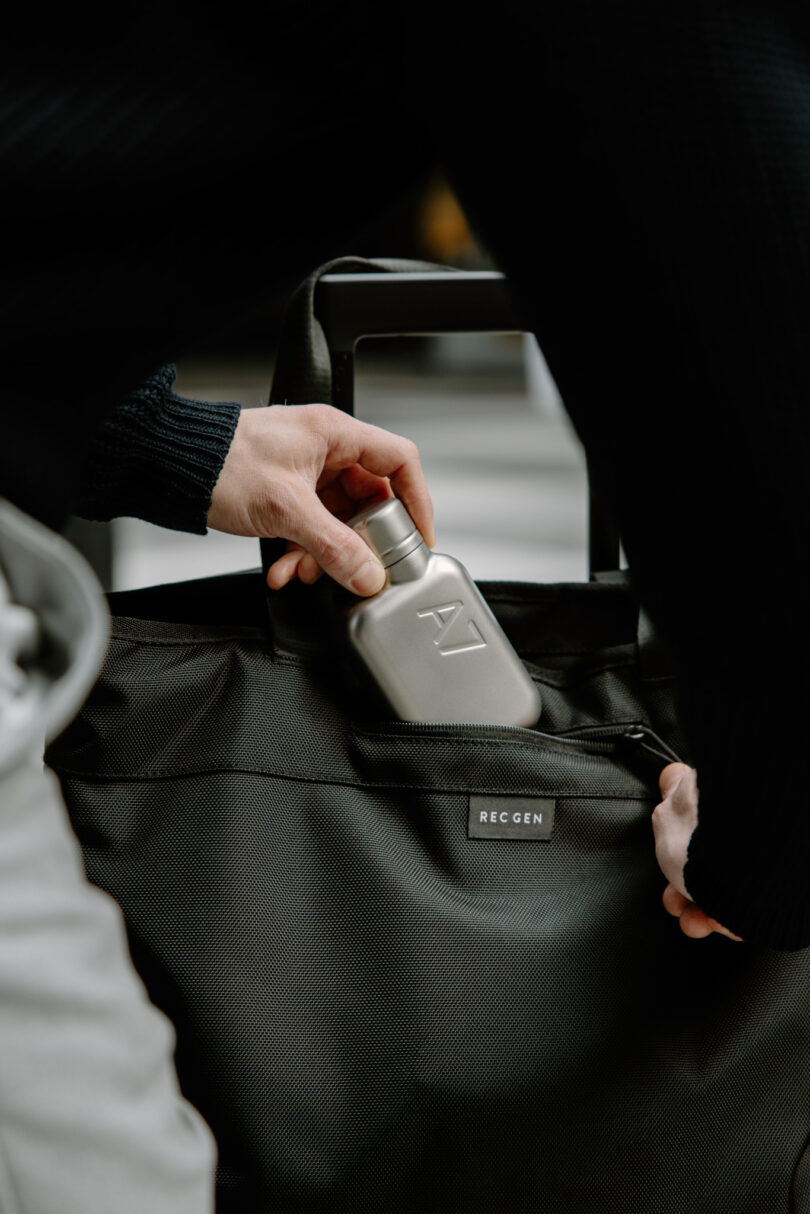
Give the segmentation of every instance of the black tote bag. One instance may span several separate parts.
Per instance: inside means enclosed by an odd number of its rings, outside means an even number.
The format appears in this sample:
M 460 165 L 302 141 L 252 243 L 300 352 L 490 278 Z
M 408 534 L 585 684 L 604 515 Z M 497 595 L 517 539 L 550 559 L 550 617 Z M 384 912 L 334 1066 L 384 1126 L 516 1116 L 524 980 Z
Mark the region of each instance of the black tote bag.
M 219 1211 L 547 1212 L 557 1214 L 796 1214 L 810 1210 L 810 953 L 767 950 L 719 938 L 687 941 L 664 912 L 650 824 L 660 768 L 683 749 L 673 706 L 673 688 L 625 580 L 563 585 L 483 583 L 482 591 L 541 689 L 544 709 L 539 729 L 406 724 L 372 712 L 335 654 L 328 584 L 266 596 L 260 571 L 111 595 L 113 638 L 103 673 L 82 714 L 50 750 L 92 880 L 110 892 L 125 910 L 133 958 L 154 1000 L 175 1022 L 180 1083 L 216 1133 L 220 1152 Z M 282 400 L 329 399 L 322 354 L 330 336 L 335 382 L 350 371 L 350 351 L 312 319 L 317 275 L 296 295 L 275 383 Z M 476 837 L 484 813 L 491 837 Z

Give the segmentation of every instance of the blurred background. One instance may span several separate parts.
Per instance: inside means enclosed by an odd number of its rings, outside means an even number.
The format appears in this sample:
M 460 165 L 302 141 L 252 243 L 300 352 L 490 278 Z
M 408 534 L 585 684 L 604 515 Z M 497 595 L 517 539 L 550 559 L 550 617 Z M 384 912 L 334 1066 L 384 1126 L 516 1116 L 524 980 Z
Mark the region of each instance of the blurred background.
M 456 555 L 476 578 L 539 581 L 587 581 L 587 483 L 584 457 L 534 337 L 526 334 L 457 334 L 431 337 L 363 340 L 357 351 L 356 412 L 359 417 L 412 438 L 418 444 L 435 507 L 438 549 Z M 135 519 L 118 519 L 108 525 L 72 520 L 68 535 L 92 561 L 106 589 L 125 589 L 255 567 L 259 564 L 258 541 L 214 532 L 202 537 L 169 531 Z M 267 402 L 284 299 L 269 299 L 266 308 L 245 326 L 179 363 L 175 392 L 189 398 L 236 401 L 244 407 L 260 407 Z M 474 236 L 448 184 L 437 177 L 422 194 L 364 234 L 353 255 L 419 258 L 467 269 L 497 269 Z

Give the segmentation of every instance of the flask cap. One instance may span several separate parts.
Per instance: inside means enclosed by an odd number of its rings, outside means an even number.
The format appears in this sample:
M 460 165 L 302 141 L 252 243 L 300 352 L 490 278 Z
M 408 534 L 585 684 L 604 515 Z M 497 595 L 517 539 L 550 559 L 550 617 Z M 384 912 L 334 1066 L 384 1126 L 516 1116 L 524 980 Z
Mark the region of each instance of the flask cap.
M 356 530 L 375 553 L 386 568 L 403 558 L 423 543 L 422 537 L 399 498 L 391 498 L 381 502 L 377 502 L 366 508 L 349 520 L 348 526 Z

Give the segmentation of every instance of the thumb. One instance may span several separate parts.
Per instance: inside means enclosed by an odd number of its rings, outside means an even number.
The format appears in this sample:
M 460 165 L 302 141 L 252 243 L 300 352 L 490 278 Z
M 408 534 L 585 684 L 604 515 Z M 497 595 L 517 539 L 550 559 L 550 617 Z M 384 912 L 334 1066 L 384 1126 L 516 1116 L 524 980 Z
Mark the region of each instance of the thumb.
M 324 572 L 354 594 L 368 596 L 380 590 L 385 582 L 385 571 L 380 561 L 356 532 L 337 519 L 322 503 L 314 493 L 302 513 L 296 535 L 291 537 L 310 553 Z
M 673 793 L 682 780 L 691 770 L 689 766 L 679 762 L 670 764 L 662 770 L 659 776 L 659 786 L 662 797 L 665 799 Z

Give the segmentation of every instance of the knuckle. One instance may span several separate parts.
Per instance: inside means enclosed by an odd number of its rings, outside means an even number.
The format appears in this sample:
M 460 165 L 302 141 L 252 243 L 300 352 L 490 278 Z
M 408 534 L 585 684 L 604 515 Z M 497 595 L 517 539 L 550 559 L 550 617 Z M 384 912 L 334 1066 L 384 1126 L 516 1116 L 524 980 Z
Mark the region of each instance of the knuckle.
M 419 462 L 419 450 L 417 444 L 411 439 L 402 437 L 400 440 L 404 457 L 407 462 Z
M 293 539 L 294 522 L 296 511 L 296 494 L 294 488 L 284 478 L 279 478 L 271 484 L 266 484 L 257 502 L 259 514 L 267 535 L 288 539 Z
M 332 406 L 321 402 L 316 402 L 307 406 L 309 419 L 316 426 L 321 429 L 326 428 L 335 422 L 335 416 L 340 413 Z
M 319 538 L 318 544 L 314 554 L 319 564 L 323 566 L 337 567 L 345 562 L 348 547 L 333 535 L 326 535 Z

